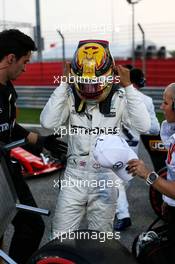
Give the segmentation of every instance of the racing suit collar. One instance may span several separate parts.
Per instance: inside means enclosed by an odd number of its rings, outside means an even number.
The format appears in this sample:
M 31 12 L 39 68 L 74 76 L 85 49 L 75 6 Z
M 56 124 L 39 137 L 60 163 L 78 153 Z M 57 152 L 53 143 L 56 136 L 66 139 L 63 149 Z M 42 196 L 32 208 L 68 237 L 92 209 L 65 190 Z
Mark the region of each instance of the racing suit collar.
M 105 100 L 99 103 L 99 109 L 101 113 L 105 115 L 105 114 L 109 114 L 110 113 L 111 103 L 112 98 L 114 93 L 118 90 L 118 86 L 114 85 L 113 86 L 109 94 Z M 80 99 L 81 98 L 77 95 L 74 85 L 71 86 L 72 89 L 75 101 L 75 109 L 77 113 L 83 113 L 85 111 L 86 107 L 86 102 Z

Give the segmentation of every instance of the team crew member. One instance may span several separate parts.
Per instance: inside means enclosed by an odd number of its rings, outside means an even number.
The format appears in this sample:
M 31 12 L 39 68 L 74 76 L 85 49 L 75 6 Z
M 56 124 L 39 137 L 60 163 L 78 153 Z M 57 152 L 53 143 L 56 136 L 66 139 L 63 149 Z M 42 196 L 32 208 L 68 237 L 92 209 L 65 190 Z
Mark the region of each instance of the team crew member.
M 145 104 L 151 119 L 151 126 L 149 131 L 147 132 L 150 134 L 158 135 L 160 131 L 160 125 L 158 120 L 156 116 L 155 109 L 153 101 L 151 97 L 147 95 L 142 92 L 142 88 L 145 87 L 145 78 L 143 73 L 141 69 L 137 68 L 132 68 L 130 72 L 130 76 L 131 82 L 135 88 L 139 90 L 141 96 Z
M 160 252 L 153 254 L 152 259 L 148 255 L 149 263 L 154 264 L 158 263 L 163 264 L 170 263 L 174 263 L 175 236 L 175 106 L 175 82 L 166 87 L 163 97 L 163 102 L 160 108 L 163 110 L 166 120 L 162 123 L 161 128 L 160 135 L 163 142 L 168 151 L 166 163 L 167 169 L 167 180 L 160 177 L 154 171 L 152 172 L 147 168 L 142 160 L 130 160 L 128 163 L 129 167 L 128 167 L 130 174 L 131 172 L 134 176 L 138 176 L 142 178 L 149 184 L 150 184 L 160 192 L 163 194 L 164 208 L 166 206 L 168 213 L 168 235 L 169 247 L 163 245 L 165 244 L 160 245 Z M 147 263 L 146 255 L 142 263 Z M 158 254 L 156 258 L 156 254 Z
M 11 81 L 14 80 L 22 74 L 26 70 L 26 65 L 29 61 L 31 56 L 31 52 L 36 50 L 35 44 L 31 38 L 18 30 L 11 29 L 0 32 L 0 141 L 4 143 L 8 143 L 12 141 L 24 138 L 28 139 L 29 143 L 34 144 L 38 141 L 38 135 L 35 133 L 26 131 L 26 130 L 16 123 L 16 103 L 17 95 Z M 37 250 L 44 232 L 44 223 L 41 217 L 37 215 L 22 211 L 19 211 L 16 215 L 12 222 L 14 229 L 14 233 L 9 250 L 9 254 L 17 263 L 24 264 L 33 253 Z M 35 201 L 27 185 L 22 176 L 20 167 L 18 163 L 11 163 L 9 159 L 9 166 L 11 169 L 12 177 L 20 203 L 32 206 L 36 206 Z

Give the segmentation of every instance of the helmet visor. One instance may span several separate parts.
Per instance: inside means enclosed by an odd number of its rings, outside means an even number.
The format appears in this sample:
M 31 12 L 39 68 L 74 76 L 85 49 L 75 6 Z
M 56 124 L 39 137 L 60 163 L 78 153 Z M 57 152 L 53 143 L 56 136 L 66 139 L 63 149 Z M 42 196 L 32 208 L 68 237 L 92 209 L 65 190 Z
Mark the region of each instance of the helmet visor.
M 102 94 L 104 90 L 109 84 L 104 76 L 101 76 L 101 77 L 89 80 L 90 79 L 85 78 L 81 78 L 81 82 L 76 82 L 76 88 L 77 90 L 84 99 L 95 99 L 101 95 L 103 95 Z
M 80 92 L 81 96 L 82 96 L 87 99 L 94 99 L 102 94 L 104 89 L 104 85 L 100 83 L 96 83 L 98 84 L 78 84 L 79 89 L 77 90 Z

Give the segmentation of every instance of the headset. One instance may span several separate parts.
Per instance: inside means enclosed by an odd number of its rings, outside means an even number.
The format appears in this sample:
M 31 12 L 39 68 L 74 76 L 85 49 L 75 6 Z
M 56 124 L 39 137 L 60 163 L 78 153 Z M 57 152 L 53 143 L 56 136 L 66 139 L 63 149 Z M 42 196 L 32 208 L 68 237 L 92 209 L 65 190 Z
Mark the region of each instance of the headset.
M 175 111 L 175 83 L 173 83 L 172 82 L 171 87 L 173 91 L 173 95 L 172 100 L 173 100 L 172 105 L 172 110 Z

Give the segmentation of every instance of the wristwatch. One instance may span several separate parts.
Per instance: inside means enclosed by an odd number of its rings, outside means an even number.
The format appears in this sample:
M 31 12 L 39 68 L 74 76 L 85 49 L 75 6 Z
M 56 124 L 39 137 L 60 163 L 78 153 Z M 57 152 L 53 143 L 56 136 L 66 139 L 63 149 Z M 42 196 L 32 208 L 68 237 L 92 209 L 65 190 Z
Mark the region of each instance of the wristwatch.
M 150 173 L 146 179 L 146 183 L 149 185 L 151 185 L 156 181 L 159 176 L 158 174 L 153 171 L 153 172 Z

